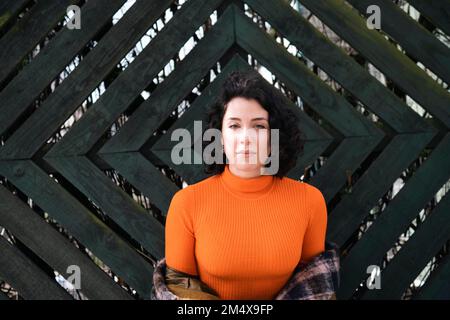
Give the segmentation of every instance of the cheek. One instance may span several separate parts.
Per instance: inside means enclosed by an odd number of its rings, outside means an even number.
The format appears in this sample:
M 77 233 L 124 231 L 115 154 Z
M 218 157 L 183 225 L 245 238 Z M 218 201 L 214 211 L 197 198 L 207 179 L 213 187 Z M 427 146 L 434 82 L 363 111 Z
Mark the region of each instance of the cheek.
M 263 148 L 266 149 L 270 148 L 270 136 L 268 131 L 262 131 L 258 133 L 258 138 L 259 148 Z
M 222 131 L 222 135 L 225 151 L 228 152 L 234 152 L 234 147 L 235 135 L 233 131 L 231 130 L 225 129 Z

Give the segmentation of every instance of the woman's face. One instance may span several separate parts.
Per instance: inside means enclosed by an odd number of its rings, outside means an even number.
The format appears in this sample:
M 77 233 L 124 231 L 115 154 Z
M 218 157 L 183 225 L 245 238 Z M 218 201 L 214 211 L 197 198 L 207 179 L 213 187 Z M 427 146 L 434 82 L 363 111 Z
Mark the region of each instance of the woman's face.
M 222 121 L 222 143 L 224 147 L 224 151 L 228 159 L 230 167 L 236 172 L 243 172 L 253 176 L 257 175 L 270 153 L 270 138 L 269 115 L 267 111 L 254 99 L 248 99 L 241 97 L 236 97 L 229 101 L 225 114 Z

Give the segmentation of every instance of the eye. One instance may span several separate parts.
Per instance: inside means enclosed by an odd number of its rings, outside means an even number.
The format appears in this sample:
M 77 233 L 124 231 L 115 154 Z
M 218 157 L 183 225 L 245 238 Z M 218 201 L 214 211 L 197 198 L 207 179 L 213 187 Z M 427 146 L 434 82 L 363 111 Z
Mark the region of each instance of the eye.
M 230 128 L 236 128 L 239 126 L 237 124 L 233 124 L 228 127 Z
M 257 125 L 255 126 L 259 129 L 265 129 L 267 128 L 263 125 Z

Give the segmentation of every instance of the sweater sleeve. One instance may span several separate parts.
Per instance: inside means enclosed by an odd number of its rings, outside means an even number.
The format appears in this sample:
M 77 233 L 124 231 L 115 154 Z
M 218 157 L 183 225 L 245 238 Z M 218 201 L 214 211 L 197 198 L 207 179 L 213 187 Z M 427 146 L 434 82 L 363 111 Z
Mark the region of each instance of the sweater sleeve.
M 324 252 L 325 248 L 325 242 L 327 223 L 327 213 L 326 202 L 320 190 L 313 186 L 310 186 L 307 191 L 307 200 L 310 204 L 312 209 L 307 229 L 306 229 L 303 241 L 301 260 L 307 262 L 320 253 Z
M 188 196 L 187 189 L 181 189 L 173 197 L 170 204 L 166 219 L 165 230 L 165 253 L 167 266 L 171 268 L 194 276 L 198 276 L 197 265 L 195 258 L 195 236 L 193 228 L 193 221 L 189 207 L 189 201 L 193 201 Z

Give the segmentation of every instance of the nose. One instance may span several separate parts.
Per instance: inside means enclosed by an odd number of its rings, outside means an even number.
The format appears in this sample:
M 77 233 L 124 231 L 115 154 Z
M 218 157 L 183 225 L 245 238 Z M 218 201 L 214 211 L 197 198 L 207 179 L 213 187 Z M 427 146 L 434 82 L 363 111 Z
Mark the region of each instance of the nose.
M 246 146 L 250 145 L 253 140 L 255 140 L 256 136 L 256 132 L 251 128 L 245 128 L 245 127 L 241 130 L 241 134 L 239 136 L 239 143 L 242 145 Z

